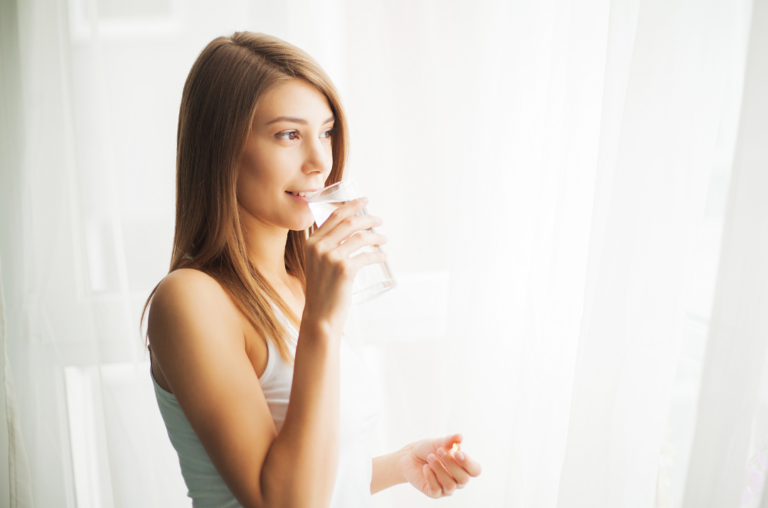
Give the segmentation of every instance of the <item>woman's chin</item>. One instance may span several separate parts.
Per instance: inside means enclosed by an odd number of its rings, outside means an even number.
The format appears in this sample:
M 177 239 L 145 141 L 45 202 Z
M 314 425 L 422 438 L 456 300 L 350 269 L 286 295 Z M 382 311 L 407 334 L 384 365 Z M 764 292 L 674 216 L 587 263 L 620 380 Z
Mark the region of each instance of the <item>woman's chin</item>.
M 310 218 L 302 223 L 295 225 L 297 227 L 291 227 L 290 229 L 294 231 L 302 231 L 306 230 L 314 224 L 314 218 Z

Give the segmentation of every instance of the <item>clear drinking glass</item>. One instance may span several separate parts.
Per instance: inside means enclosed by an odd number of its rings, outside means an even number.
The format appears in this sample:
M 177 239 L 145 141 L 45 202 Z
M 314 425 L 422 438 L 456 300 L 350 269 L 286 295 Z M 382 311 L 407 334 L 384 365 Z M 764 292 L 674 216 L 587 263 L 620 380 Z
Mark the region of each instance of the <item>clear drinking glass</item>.
M 356 182 L 351 179 L 334 184 L 319 191 L 310 197 L 306 198 L 318 228 L 326 221 L 332 212 L 348 201 L 363 197 Z M 386 291 L 396 287 L 396 282 L 387 261 L 375 264 L 363 266 L 358 272 L 353 282 L 352 297 L 352 304 L 358 304 L 372 299 Z M 351 254 L 350 258 L 362 252 L 373 252 L 382 251 L 378 246 L 364 246 Z M 368 213 L 365 207 L 355 215 L 363 215 Z M 368 232 L 360 232 L 361 235 Z

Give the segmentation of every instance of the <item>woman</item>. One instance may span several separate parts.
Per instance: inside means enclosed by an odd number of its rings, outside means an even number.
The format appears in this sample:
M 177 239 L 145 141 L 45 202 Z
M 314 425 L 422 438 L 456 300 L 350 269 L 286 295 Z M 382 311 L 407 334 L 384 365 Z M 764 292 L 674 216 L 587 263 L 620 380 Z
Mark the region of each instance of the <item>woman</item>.
M 378 217 L 354 215 L 365 205 L 365 198 L 344 204 L 317 231 L 304 195 L 341 180 L 347 149 L 347 123 L 336 89 L 317 63 L 303 51 L 271 36 L 243 32 L 211 41 L 193 65 L 183 91 L 178 129 L 176 226 L 170 272 L 150 294 L 148 325 L 152 376 L 158 403 L 195 507 L 364 507 L 373 493 L 407 481 L 431 498 L 450 495 L 480 473 L 480 465 L 464 454 L 447 451 L 462 435 L 416 441 L 393 453 L 371 459 L 370 444 L 378 414 L 365 368 L 341 337 L 350 302 L 352 281 L 360 267 L 384 260 L 384 253 L 349 254 L 363 246 L 384 244 L 387 238 L 375 233 L 352 235 L 383 223 Z

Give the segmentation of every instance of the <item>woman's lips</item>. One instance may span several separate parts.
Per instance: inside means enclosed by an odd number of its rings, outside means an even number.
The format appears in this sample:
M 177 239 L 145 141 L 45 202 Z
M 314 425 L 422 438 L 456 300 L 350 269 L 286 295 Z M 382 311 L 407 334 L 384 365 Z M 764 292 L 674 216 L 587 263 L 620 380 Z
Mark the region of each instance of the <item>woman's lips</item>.
M 308 203 L 306 198 L 298 195 L 295 195 L 287 191 L 286 190 L 286 194 L 287 194 L 291 197 L 296 200 L 304 203 Z

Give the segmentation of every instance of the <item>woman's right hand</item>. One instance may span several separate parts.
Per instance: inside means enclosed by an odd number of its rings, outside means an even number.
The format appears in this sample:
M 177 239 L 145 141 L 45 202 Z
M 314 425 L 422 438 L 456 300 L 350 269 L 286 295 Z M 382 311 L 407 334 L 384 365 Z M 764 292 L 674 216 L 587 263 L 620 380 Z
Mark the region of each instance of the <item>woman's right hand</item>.
M 364 266 L 381 262 L 387 258 L 384 252 L 362 252 L 350 258 L 350 254 L 365 246 L 381 245 L 387 242 L 386 236 L 366 230 L 383 224 L 381 219 L 371 215 L 356 215 L 368 202 L 367 198 L 361 198 L 348 202 L 336 209 L 305 243 L 306 297 L 302 320 L 328 327 L 333 336 L 340 337 L 351 301 L 352 283 L 359 269 Z M 362 231 L 366 233 L 354 234 Z

